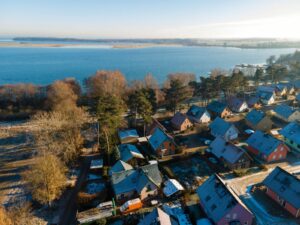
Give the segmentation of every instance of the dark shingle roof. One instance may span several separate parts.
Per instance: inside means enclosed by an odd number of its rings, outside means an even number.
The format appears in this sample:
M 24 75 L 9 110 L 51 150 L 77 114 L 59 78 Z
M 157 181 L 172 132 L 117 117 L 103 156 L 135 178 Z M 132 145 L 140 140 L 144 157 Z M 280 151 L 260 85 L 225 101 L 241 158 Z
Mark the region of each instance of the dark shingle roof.
M 193 117 L 198 120 L 200 120 L 200 119 L 205 112 L 206 112 L 206 108 L 205 107 L 201 107 L 194 105 L 192 105 L 189 109 L 187 113 L 186 113 L 188 116 Z
M 153 150 L 157 150 L 162 144 L 164 142 L 167 140 L 168 140 L 172 141 L 173 139 L 161 129 L 158 126 L 154 131 L 150 138 L 149 137 L 149 142 Z
M 171 123 L 177 126 L 181 126 L 184 122 L 187 118 L 188 120 L 187 116 L 179 112 L 177 112 L 171 120 Z
M 157 164 L 150 164 L 145 166 L 144 166 L 137 169 L 128 170 L 115 173 L 113 173 L 111 178 L 112 184 L 115 194 L 119 194 L 136 190 L 139 193 L 142 189 L 146 185 L 150 182 L 154 183 L 159 188 L 162 182 L 162 178 Z
M 286 201 L 292 205 L 297 209 L 299 209 L 300 207 L 300 180 L 286 171 L 279 167 L 277 167 L 264 179 L 263 184 L 269 188 L 278 195 L 278 196 Z
M 264 112 L 260 111 L 253 109 L 255 110 L 250 111 L 246 116 L 245 119 L 249 122 L 254 125 L 256 125 L 267 115 Z
M 287 125 L 281 130 L 278 132 L 286 138 L 293 141 L 297 144 L 300 145 L 300 124 L 299 124 L 296 122 L 292 122 Z
M 209 126 L 209 127 L 213 133 L 223 136 L 232 125 L 231 123 L 227 122 L 219 117 L 217 117 Z
M 226 185 L 222 179 L 216 174 L 214 174 L 207 179 L 197 190 L 197 193 L 206 210 L 207 215 L 211 219 L 216 223 L 228 213 L 232 209 L 238 204 L 242 206 L 251 213 L 247 207 L 243 204 L 236 194 L 232 191 L 230 187 Z
M 268 134 L 266 134 L 262 132 L 259 130 L 258 130 L 250 136 L 247 140 L 246 143 L 250 146 L 256 149 L 260 152 L 264 154 L 264 155 L 268 155 L 272 153 L 282 142 Z
M 218 101 L 215 101 L 211 102 L 211 103 L 207 105 L 207 109 L 210 111 L 220 114 L 227 108 L 227 105 Z

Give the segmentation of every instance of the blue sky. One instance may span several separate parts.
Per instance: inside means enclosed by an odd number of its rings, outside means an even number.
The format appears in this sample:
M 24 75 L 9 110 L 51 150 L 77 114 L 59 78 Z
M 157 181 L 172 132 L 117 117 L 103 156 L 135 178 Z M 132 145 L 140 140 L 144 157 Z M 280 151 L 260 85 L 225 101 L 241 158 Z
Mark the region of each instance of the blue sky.
M 86 38 L 235 38 L 258 37 L 300 38 L 300 0 L 174 0 L 0 0 L 0 36 L 4 37 L 23 36 L 81 37 Z

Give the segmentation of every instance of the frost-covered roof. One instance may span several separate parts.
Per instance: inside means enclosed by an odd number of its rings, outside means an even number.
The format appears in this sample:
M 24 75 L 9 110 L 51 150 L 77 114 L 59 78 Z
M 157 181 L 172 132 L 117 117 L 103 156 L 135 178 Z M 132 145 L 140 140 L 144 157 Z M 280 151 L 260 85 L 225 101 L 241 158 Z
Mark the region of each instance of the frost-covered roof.
M 206 109 L 205 107 L 201 107 L 194 105 L 192 105 L 189 109 L 187 113 L 186 114 L 191 117 L 195 118 L 196 120 L 200 120 L 204 113 L 208 111 Z
M 285 200 L 292 205 L 297 209 L 299 209 L 300 207 L 300 181 L 297 177 L 292 175 L 286 171 L 279 167 L 276 167 L 265 179 L 263 182 L 264 186 L 265 185 L 278 195 L 281 198 Z
M 128 170 L 132 170 L 134 168 L 131 165 L 121 160 L 119 160 L 111 167 L 110 171 L 110 175 L 112 175 L 112 173 L 115 173 Z
M 245 119 L 253 125 L 257 125 L 266 115 L 263 111 L 255 110 L 256 109 L 252 110 L 246 115 Z
M 129 144 L 122 144 L 118 146 L 118 148 L 120 152 L 121 160 L 125 162 L 127 162 L 132 159 L 135 158 L 145 159 L 144 158 L 144 157 L 141 153 L 137 148 L 135 145 Z
M 164 184 L 165 186 L 163 189 L 164 194 L 168 197 L 180 191 L 184 190 L 183 186 L 175 179 L 171 179 L 167 180 Z
M 120 130 L 118 133 L 119 137 L 121 140 L 125 139 L 129 137 L 134 137 L 138 138 L 139 136 L 136 130 L 134 129 L 131 129 L 127 130 Z
M 296 122 L 291 122 L 282 129 L 279 133 L 285 137 L 286 138 L 294 142 L 299 145 L 300 145 L 300 124 L 299 124 Z
M 160 146 L 167 140 L 172 140 L 172 138 L 163 131 L 158 127 L 157 127 L 149 139 L 149 142 L 153 150 L 155 150 L 159 149 Z
M 246 143 L 257 150 L 261 153 L 265 155 L 270 155 L 282 142 L 270 135 L 262 132 L 263 131 L 258 130 L 250 136 L 247 140 Z
M 211 150 L 214 155 L 218 158 L 222 158 L 226 161 L 232 164 L 236 163 L 240 158 L 243 154 L 245 154 L 244 150 L 236 146 L 235 145 L 225 141 L 224 139 L 220 137 L 216 137 L 215 139 L 210 145 Z
M 278 115 L 287 119 L 293 114 L 296 110 L 295 110 L 291 107 L 287 105 L 277 105 L 274 110 L 274 112 Z
M 209 126 L 209 127 L 214 134 L 217 134 L 222 136 L 225 135 L 228 130 L 232 126 L 234 125 L 224 120 L 219 117 L 217 117 Z

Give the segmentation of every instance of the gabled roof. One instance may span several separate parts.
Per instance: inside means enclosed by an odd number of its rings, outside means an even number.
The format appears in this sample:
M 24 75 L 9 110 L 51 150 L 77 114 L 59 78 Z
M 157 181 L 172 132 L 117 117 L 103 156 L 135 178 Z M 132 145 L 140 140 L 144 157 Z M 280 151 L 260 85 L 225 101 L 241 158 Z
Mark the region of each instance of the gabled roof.
M 172 138 L 161 129 L 158 126 L 154 131 L 150 138 L 149 137 L 149 142 L 153 150 L 157 150 L 166 140 L 173 140 Z
M 216 137 L 215 139 L 210 145 L 211 150 L 214 155 L 218 158 L 222 158 L 226 161 L 232 164 L 236 163 L 245 152 L 244 150 L 238 147 L 231 143 L 227 142 L 222 138 L 220 137 Z
M 207 112 L 206 108 L 205 107 L 201 107 L 194 105 L 192 105 L 189 109 L 187 113 L 186 114 L 191 117 L 195 118 L 196 120 L 200 120 L 202 116 L 203 116 L 205 112 Z
M 218 101 L 212 101 L 211 103 L 207 105 L 207 109 L 210 111 L 220 114 L 227 108 L 227 105 Z
M 259 86 L 257 89 L 258 92 L 265 92 L 274 93 L 275 91 L 275 87 L 271 86 Z
M 247 103 L 249 107 L 253 107 L 255 104 L 259 103 L 259 98 L 257 97 L 250 97 L 247 101 Z
M 138 138 L 139 136 L 136 130 L 134 129 L 130 129 L 126 130 L 119 130 L 118 133 L 120 139 L 122 140 L 126 138 L 132 137 L 134 138 Z
M 197 189 L 197 193 L 208 217 L 214 221 L 215 223 L 219 221 L 231 210 L 238 204 L 239 204 L 244 208 L 250 213 L 249 209 L 243 204 L 236 194 L 232 191 L 230 187 L 226 185 L 222 179 L 216 174 L 211 176 Z
M 278 132 L 286 138 L 293 141 L 297 144 L 300 145 L 300 124 L 299 124 L 296 122 L 292 122 L 287 125 L 281 130 Z
M 246 115 L 245 119 L 253 125 L 257 125 L 266 115 L 263 111 L 255 110 L 256 109 L 252 110 Z
M 179 112 L 177 112 L 173 117 L 171 120 L 171 123 L 177 125 L 175 126 L 180 126 L 186 121 L 184 120 L 188 120 L 187 116 Z
M 112 184 L 115 194 L 119 194 L 132 191 L 137 191 L 138 193 L 150 182 L 157 186 L 159 188 L 162 182 L 162 178 L 157 164 L 150 164 L 139 168 L 135 170 L 134 169 L 113 173 L 111 178 Z
M 277 166 L 265 179 L 262 183 L 269 188 L 278 195 L 278 196 L 286 201 L 292 205 L 297 209 L 299 209 L 300 207 L 300 181 L 297 177 L 292 175 L 286 171 L 281 168 Z
M 295 110 L 291 107 L 287 105 L 277 105 L 274 110 L 274 112 L 278 115 L 287 119 L 293 114 L 296 110 Z
M 259 130 L 258 130 L 250 136 L 247 140 L 246 143 L 257 150 L 261 153 L 268 156 L 269 155 L 279 146 L 282 142 L 272 136 L 268 134 L 266 134 Z
M 110 174 L 119 172 L 128 170 L 132 170 L 134 168 L 131 165 L 121 160 L 119 160 L 111 167 L 110 172 Z
M 259 91 L 257 95 L 258 97 L 264 100 L 267 100 L 268 101 L 272 99 L 273 96 L 274 98 L 274 93 L 272 92 L 263 91 Z
M 231 109 L 235 111 L 239 111 L 240 109 L 243 105 L 243 104 L 247 104 L 247 102 L 246 101 L 236 97 L 232 97 L 228 100 L 228 104 Z
M 122 144 L 118 146 L 118 148 L 120 152 L 120 156 L 122 161 L 127 162 L 132 159 L 135 158 L 145 159 L 144 158 L 144 157 L 140 152 L 135 145 L 129 144 Z
M 140 221 L 138 225 L 172 225 L 170 216 L 161 209 L 157 207 L 153 211 L 148 214 Z
M 217 117 L 209 126 L 209 127 L 213 133 L 217 134 L 222 136 L 225 135 L 228 130 L 229 129 L 234 125 L 224 120 L 219 117 Z
M 300 80 L 297 80 L 292 83 L 294 83 L 294 87 L 298 89 L 300 89 Z
M 184 190 L 183 186 L 175 179 L 169 179 L 164 183 L 165 187 L 163 189 L 164 194 L 168 197 L 180 191 Z

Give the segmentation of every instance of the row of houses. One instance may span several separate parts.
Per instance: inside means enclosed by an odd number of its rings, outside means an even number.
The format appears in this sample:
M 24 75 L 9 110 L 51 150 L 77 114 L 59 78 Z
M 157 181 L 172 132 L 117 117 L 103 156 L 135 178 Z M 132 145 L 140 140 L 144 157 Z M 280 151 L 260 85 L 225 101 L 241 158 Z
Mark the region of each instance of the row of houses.
M 213 223 L 218 225 L 239 224 L 252 225 L 254 218 L 254 216 L 247 206 L 245 205 L 231 188 L 218 174 L 214 174 L 207 179 L 197 190 L 198 195 L 202 209 L 204 210 L 207 216 Z M 279 167 L 277 167 L 263 180 L 262 184 L 266 187 L 266 194 L 273 200 L 296 218 L 300 217 L 300 197 L 299 193 L 300 187 L 300 180 L 295 175 L 291 174 Z

